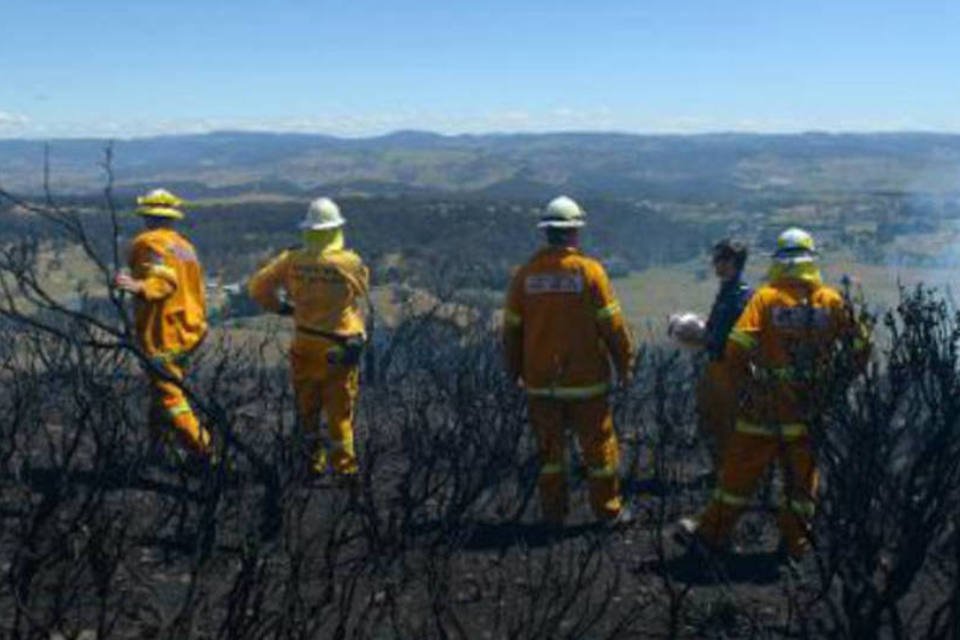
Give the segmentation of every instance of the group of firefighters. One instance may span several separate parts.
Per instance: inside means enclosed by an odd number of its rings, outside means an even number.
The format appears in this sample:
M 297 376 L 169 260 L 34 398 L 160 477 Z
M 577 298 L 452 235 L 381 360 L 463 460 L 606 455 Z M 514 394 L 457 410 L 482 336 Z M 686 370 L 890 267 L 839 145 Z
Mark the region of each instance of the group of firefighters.
M 779 235 L 766 282 L 753 292 L 742 279 L 748 251 L 740 242 L 725 239 L 712 248 L 713 269 L 722 284 L 706 323 L 690 314 L 671 317 L 669 332 L 679 342 L 705 351 L 707 362 L 696 392 L 701 431 L 710 444 L 716 480 L 714 494 L 699 517 L 681 519 L 674 535 L 693 548 L 711 552 L 728 551 L 735 524 L 771 465 L 781 466 L 784 493 L 778 520 L 782 551 L 794 559 L 808 548 L 819 480 L 811 448 L 811 425 L 818 419 L 818 403 L 811 397 L 836 351 L 846 346 L 861 367 L 866 363 L 870 341 L 843 296 L 822 281 L 814 239 L 806 232 L 794 227 Z M 575 431 L 587 474 L 591 507 L 597 519 L 614 527 L 632 522 L 633 514 L 620 489 L 619 447 L 609 398 L 615 385 L 628 389 L 637 352 L 604 266 L 579 250 L 580 232 L 586 221 L 585 211 L 573 200 L 562 195 L 548 203 L 537 226 L 544 231 L 545 245 L 514 273 L 506 297 L 502 333 L 507 374 L 528 396 L 528 412 L 539 455 L 539 492 L 543 521 L 561 527 L 569 512 L 567 431 Z M 345 247 L 343 217 L 335 201 L 323 197 L 312 202 L 300 227 L 303 245 L 283 252 L 249 278 L 249 295 L 266 310 L 293 317 L 295 334 L 289 351 L 300 427 L 314 442 L 308 455 L 311 474 L 350 477 L 359 471 L 352 423 L 359 389 L 359 362 L 365 339 L 364 304 L 368 302 L 369 272 L 359 256 Z M 146 228 L 131 243 L 128 270 L 117 275 L 114 286 L 133 295 L 138 346 L 147 361 L 152 393 L 149 423 L 158 447 L 186 452 L 196 460 L 216 462 L 211 433 L 202 426 L 183 391 L 187 360 L 207 331 L 203 273 L 193 246 L 174 227 L 184 216 L 184 201 L 160 188 L 136 200 Z M 328 435 L 320 438 L 321 413 L 327 419 Z

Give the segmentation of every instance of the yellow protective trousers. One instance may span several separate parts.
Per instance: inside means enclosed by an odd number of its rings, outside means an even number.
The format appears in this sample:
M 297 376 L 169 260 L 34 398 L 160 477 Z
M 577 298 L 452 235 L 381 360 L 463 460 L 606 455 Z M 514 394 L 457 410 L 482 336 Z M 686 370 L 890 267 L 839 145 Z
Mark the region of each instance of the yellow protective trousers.
M 154 436 L 167 445 L 175 439 L 184 449 L 197 455 L 206 457 L 212 453 L 211 437 L 209 432 L 200 425 L 182 389 L 181 384 L 185 376 L 185 356 L 169 359 L 159 358 L 153 361 L 166 372 L 171 379 L 150 375 L 151 387 L 151 406 L 149 420 L 150 428 Z
M 715 548 L 727 548 L 731 534 L 740 516 L 764 475 L 769 465 L 779 461 L 783 475 L 784 494 L 778 516 L 778 525 L 788 553 L 795 557 L 800 556 L 809 546 L 810 524 L 814 514 L 819 477 L 812 454 L 810 440 L 804 425 L 783 425 L 778 429 L 757 426 L 739 419 L 725 449 L 718 484 L 713 496 L 699 520 L 698 532 L 708 545 Z
M 322 338 L 298 336 L 291 349 L 291 359 L 293 382 L 299 416 L 304 434 L 315 440 L 311 468 L 314 473 L 321 474 L 326 471 L 329 451 L 329 461 L 335 473 L 346 475 L 356 474 L 358 469 L 354 440 L 353 418 L 359 387 L 359 367 L 355 365 L 345 365 L 328 362 L 328 352 L 339 353 L 339 347 L 332 341 Z M 321 414 L 325 414 L 328 427 L 328 441 L 324 442 L 319 433 Z
M 618 473 L 619 461 L 619 447 L 614 429 L 611 409 L 605 396 L 582 400 L 559 400 L 530 396 L 529 401 L 529 414 L 531 425 L 536 437 L 541 468 L 538 483 L 543 515 L 546 521 L 558 524 L 562 523 L 568 512 L 567 455 L 566 428 L 575 430 L 587 468 L 590 502 L 594 514 L 600 519 L 612 519 L 619 515 L 622 508 Z
M 711 361 L 707 364 L 696 390 L 699 434 L 705 439 L 712 458 L 715 472 L 719 471 L 723 458 L 723 450 L 733 430 L 738 409 L 736 391 L 728 369 L 722 361 Z

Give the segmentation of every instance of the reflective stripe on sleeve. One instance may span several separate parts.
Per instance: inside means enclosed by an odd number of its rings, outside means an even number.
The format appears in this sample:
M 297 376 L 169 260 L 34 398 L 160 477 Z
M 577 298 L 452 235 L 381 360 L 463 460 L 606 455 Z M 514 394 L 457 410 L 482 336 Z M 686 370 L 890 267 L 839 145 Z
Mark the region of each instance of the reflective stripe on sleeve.
M 560 387 L 534 388 L 527 388 L 528 395 L 540 398 L 550 398 L 562 400 L 571 400 L 588 399 L 603 395 L 609 391 L 609 383 L 600 383 L 595 385 Z
M 728 339 L 742 348 L 746 350 L 754 350 L 757 346 L 757 340 L 750 334 L 743 331 L 734 329 L 730 333 Z
M 558 463 L 548 463 L 542 465 L 540 471 L 540 476 L 549 475 L 556 475 L 564 473 L 564 468 L 562 464 Z
M 621 312 L 621 305 L 616 301 L 598 310 L 596 314 L 597 319 L 600 320 L 608 319 Z
M 788 423 L 765 425 L 761 425 L 738 419 L 735 426 L 735 431 L 742 434 L 753 435 L 768 437 L 782 437 L 788 440 L 798 439 L 808 434 L 808 430 L 806 424 L 802 423 Z
M 714 491 L 712 497 L 713 500 L 722 504 L 735 507 L 742 507 L 748 504 L 748 498 L 716 488 Z
M 504 309 L 504 321 L 506 326 L 512 327 L 516 327 L 522 325 L 522 317 L 518 314 L 508 309 Z
M 174 418 L 178 417 L 178 416 L 191 413 L 192 411 L 188 403 L 184 401 L 167 409 L 169 415 Z
M 159 264 L 150 264 L 147 268 L 147 273 L 150 275 L 156 276 L 176 282 L 177 278 L 176 270 L 168 266 Z

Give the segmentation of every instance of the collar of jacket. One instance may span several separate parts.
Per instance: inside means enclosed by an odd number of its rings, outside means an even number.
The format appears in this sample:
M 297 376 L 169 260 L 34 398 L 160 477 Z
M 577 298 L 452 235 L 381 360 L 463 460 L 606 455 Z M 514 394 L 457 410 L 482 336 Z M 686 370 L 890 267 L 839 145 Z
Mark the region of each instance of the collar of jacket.
M 793 281 L 798 281 L 813 285 L 818 285 L 822 284 L 822 276 L 818 265 L 815 261 L 790 264 L 775 262 L 772 264 L 768 273 L 768 281 L 772 283 L 788 280 Z
M 303 235 L 304 247 L 307 252 L 317 254 L 325 254 L 334 251 L 342 250 L 345 245 L 344 236 L 342 228 L 333 228 L 335 229 L 315 230 L 304 230 Z
M 151 229 L 144 229 L 137 234 L 137 238 L 149 237 L 166 238 L 179 237 L 183 237 L 178 230 L 172 227 L 158 227 Z
M 571 255 L 580 253 L 579 248 L 571 246 L 561 246 L 547 245 L 539 252 L 542 254 L 554 253 Z

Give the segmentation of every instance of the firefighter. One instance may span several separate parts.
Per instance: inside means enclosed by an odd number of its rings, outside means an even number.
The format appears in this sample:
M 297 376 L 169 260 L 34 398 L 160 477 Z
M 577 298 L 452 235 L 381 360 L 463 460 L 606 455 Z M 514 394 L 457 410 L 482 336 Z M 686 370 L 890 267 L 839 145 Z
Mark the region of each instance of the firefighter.
M 207 331 L 206 308 L 203 273 L 195 250 L 191 243 L 174 229 L 175 222 L 184 218 L 182 200 L 166 190 L 156 189 L 138 198 L 136 213 L 144 218 L 145 230 L 136 236 L 129 251 L 128 273 L 122 272 L 115 277 L 115 286 L 135 296 L 134 310 L 136 339 L 143 355 L 150 360 L 151 406 L 149 421 L 153 435 L 165 447 L 175 439 L 186 451 L 206 459 L 213 453 L 209 431 L 201 426 L 184 393 L 182 386 L 189 357 L 203 339 Z
M 702 343 L 708 359 L 697 389 L 698 428 L 706 440 L 712 457 L 714 475 L 719 468 L 724 446 L 734 425 L 737 407 L 737 396 L 731 382 L 731 376 L 723 356 L 728 335 L 754 291 L 743 281 L 743 271 L 747 258 L 747 248 L 743 243 L 725 238 L 713 246 L 712 262 L 716 276 L 720 281 L 720 287 L 707 320 Z
M 329 464 L 335 473 L 344 476 L 354 476 L 358 469 L 353 427 L 354 411 L 358 393 L 360 355 L 366 340 L 365 321 L 361 302 L 368 296 L 369 271 L 358 255 L 344 247 L 343 218 L 337 204 L 329 198 L 318 198 L 311 203 L 300 226 L 304 246 L 284 251 L 255 274 L 248 283 L 249 295 L 262 307 L 273 312 L 294 316 L 295 334 L 290 350 L 293 383 L 301 429 L 315 441 L 310 461 L 310 472 L 315 475 L 325 475 Z M 318 434 L 321 413 L 325 413 L 329 438 L 327 443 Z
M 830 380 L 828 366 L 840 342 L 851 346 L 858 365 L 864 366 L 870 349 L 865 329 L 856 323 L 847 303 L 838 291 L 822 283 L 813 237 L 802 229 L 792 228 L 780 234 L 767 282 L 752 296 L 726 341 L 724 356 L 737 389 L 744 395 L 735 424 L 724 451 L 717 485 L 710 502 L 698 520 L 682 519 L 677 533 L 683 541 L 696 540 L 711 551 L 727 550 L 733 529 L 769 465 L 779 462 L 784 478 L 784 494 L 778 518 L 782 551 L 793 561 L 801 557 L 810 544 L 810 523 L 815 511 L 818 477 L 811 448 L 810 423 L 818 417 L 817 385 Z
M 621 497 L 618 474 L 619 452 L 608 395 L 611 390 L 611 359 L 621 386 L 629 386 L 633 353 L 632 340 L 603 265 L 579 251 L 579 230 L 585 225 L 585 215 L 578 203 L 563 195 L 550 202 L 537 226 L 545 231 L 546 245 L 516 272 L 509 287 L 504 318 L 503 337 L 508 375 L 527 391 L 530 422 L 536 438 L 540 463 L 539 488 L 543 517 L 547 523 L 562 526 L 568 511 L 566 427 L 575 430 L 587 468 L 591 508 L 600 521 L 612 522 L 623 521 L 629 516 Z

